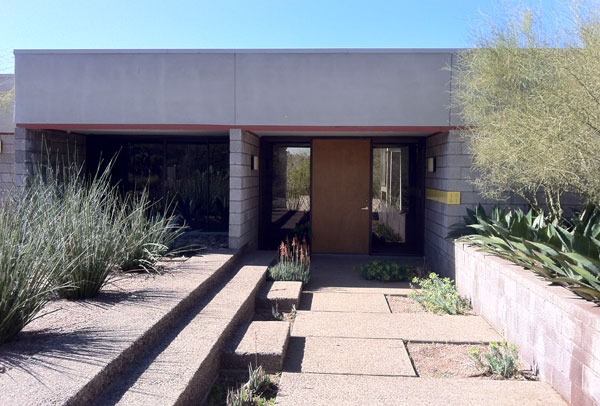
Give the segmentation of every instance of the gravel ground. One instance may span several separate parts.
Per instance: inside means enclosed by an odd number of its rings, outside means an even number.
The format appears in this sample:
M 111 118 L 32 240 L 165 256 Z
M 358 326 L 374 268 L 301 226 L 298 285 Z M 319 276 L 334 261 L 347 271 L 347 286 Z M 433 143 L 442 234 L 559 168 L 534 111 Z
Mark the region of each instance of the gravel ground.
M 476 345 L 438 344 L 440 343 L 424 344 L 408 343 L 407 347 L 416 369 L 420 377 L 433 378 L 465 378 L 479 376 L 485 371 L 477 365 L 473 357 L 469 354 L 469 350 L 474 347 L 478 347 L 482 352 L 486 351 L 486 346 Z
M 103 363 L 102 359 L 113 355 L 115 347 L 119 347 L 134 339 L 184 297 L 206 276 L 213 272 L 230 258 L 233 252 L 229 250 L 206 250 L 201 256 L 190 259 L 183 257 L 170 259 L 161 263 L 163 272 L 159 274 L 137 273 L 128 273 L 116 275 L 109 284 L 104 287 L 96 298 L 77 301 L 58 299 L 50 301 L 42 311 L 43 316 L 36 319 L 24 328 L 15 339 L 0 346 L 0 379 L 15 368 L 26 370 L 33 364 L 39 364 L 39 356 L 56 360 L 59 365 L 61 359 L 99 365 Z
M 428 313 L 419 303 L 412 299 L 406 296 L 390 295 L 385 295 L 392 313 Z

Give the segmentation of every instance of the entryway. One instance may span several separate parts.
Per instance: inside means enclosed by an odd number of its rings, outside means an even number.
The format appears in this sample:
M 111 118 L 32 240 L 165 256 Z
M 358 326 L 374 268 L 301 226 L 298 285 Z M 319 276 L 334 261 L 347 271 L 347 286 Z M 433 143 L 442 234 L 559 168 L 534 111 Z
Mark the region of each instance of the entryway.
M 422 139 L 414 137 L 318 136 L 296 137 L 261 137 L 261 228 L 259 232 L 262 249 L 275 249 L 281 241 L 296 235 L 307 239 L 314 253 L 378 255 L 422 255 L 423 247 L 424 167 L 424 148 Z

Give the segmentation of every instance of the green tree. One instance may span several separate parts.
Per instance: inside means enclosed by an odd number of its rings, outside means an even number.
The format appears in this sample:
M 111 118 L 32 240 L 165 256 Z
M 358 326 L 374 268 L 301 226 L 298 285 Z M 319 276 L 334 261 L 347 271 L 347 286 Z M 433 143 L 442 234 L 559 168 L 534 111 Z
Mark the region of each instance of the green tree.
M 484 196 L 496 199 L 515 193 L 523 197 L 536 209 L 541 209 L 538 195 L 544 194 L 550 219 L 560 219 L 562 215 L 561 197 L 568 192 L 579 193 L 589 204 L 600 205 L 600 81 L 600 21 L 595 11 L 574 8 L 573 25 L 569 31 L 562 27 L 550 37 L 541 25 L 540 20 L 533 12 L 527 10 L 491 24 L 488 30 L 477 35 L 475 47 L 458 53 L 458 59 L 454 71 L 454 102 L 468 128 L 463 132 L 474 158 L 475 182 Z
M 12 89 L 4 92 L 0 91 L 0 110 L 7 111 L 11 109 L 14 104 L 14 88 Z

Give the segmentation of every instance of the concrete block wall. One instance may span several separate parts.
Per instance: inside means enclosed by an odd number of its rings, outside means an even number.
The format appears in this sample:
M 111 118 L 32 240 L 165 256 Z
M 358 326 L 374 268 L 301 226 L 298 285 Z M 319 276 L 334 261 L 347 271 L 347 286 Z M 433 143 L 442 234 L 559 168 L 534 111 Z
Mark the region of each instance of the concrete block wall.
M 4 192 L 14 186 L 14 177 L 15 139 L 14 134 L 0 133 L 1 150 L 0 155 L 0 201 L 2 201 Z
M 424 226 L 424 250 L 430 270 L 445 276 L 454 277 L 454 243 L 446 238 L 452 225 L 460 221 L 466 213 L 466 208 L 475 206 L 481 199 L 474 186 L 470 183 L 472 158 L 467 149 L 466 145 L 461 139 L 457 130 L 445 133 L 439 133 L 426 138 L 426 158 L 432 157 L 436 158 L 436 170 L 432 172 L 426 172 L 425 181 L 425 188 L 447 191 L 456 191 L 461 192 L 461 205 L 450 205 L 427 199 L 425 201 Z
M 68 133 L 59 131 L 37 130 L 30 130 L 23 128 L 16 128 L 14 138 L 15 142 L 14 163 L 14 182 L 17 187 L 25 186 L 27 179 L 31 172 L 35 164 L 42 162 L 46 163 L 49 161 L 52 165 L 70 163 L 74 162 L 80 165 L 85 164 L 86 152 L 86 139 L 84 135 Z
M 436 172 L 426 172 L 425 181 L 426 188 L 455 192 L 461 192 L 461 205 L 449 205 L 435 201 L 426 199 L 425 203 L 424 226 L 424 250 L 430 270 L 445 276 L 453 277 L 455 265 L 454 258 L 454 242 L 446 238 L 453 225 L 462 220 L 467 208 L 474 209 L 479 203 L 489 212 L 492 208 L 498 206 L 516 208 L 528 210 L 529 206 L 524 199 L 516 195 L 510 196 L 507 200 L 500 201 L 483 198 L 471 181 L 475 175 L 472 170 L 472 157 L 467 145 L 462 139 L 459 131 L 452 131 L 445 133 L 440 133 L 430 136 L 426 140 L 426 157 L 436 157 Z M 563 206 L 566 216 L 571 216 L 574 210 L 580 210 L 582 200 L 575 195 L 565 195 L 563 199 Z M 543 193 L 539 194 L 538 199 L 543 205 L 544 200 Z
M 455 243 L 456 281 L 459 293 L 470 300 L 475 311 L 482 316 L 511 343 L 518 346 L 523 367 L 533 366 L 538 372 L 541 379 L 547 382 L 572 405 L 600 405 L 600 307 L 578 297 L 563 287 L 553 286 L 530 271 L 495 256 L 480 252 L 474 247 L 461 243 Z
M 256 248 L 258 244 L 259 210 L 259 171 L 251 169 L 251 162 L 252 156 L 259 156 L 259 138 L 252 133 L 238 129 L 230 129 L 230 202 L 229 225 L 229 248 L 238 249 L 246 245 L 250 248 Z

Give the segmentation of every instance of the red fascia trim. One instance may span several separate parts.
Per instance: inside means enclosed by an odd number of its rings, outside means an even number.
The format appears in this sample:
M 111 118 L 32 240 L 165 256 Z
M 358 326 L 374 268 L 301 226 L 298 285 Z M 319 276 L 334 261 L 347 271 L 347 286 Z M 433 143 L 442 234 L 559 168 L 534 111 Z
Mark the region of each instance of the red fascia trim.
M 443 132 L 453 130 L 459 130 L 465 128 L 460 126 L 291 126 L 269 125 L 216 125 L 194 124 L 26 124 L 20 123 L 15 126 L 30 129 L 61 130 L 160 130 L 193 130 L 216 131 L 228 130 L 232 128 L 239 128 L 249 131 L 303 131 L 344 132 L 367 132 L 371 131 L 378 132 Z

